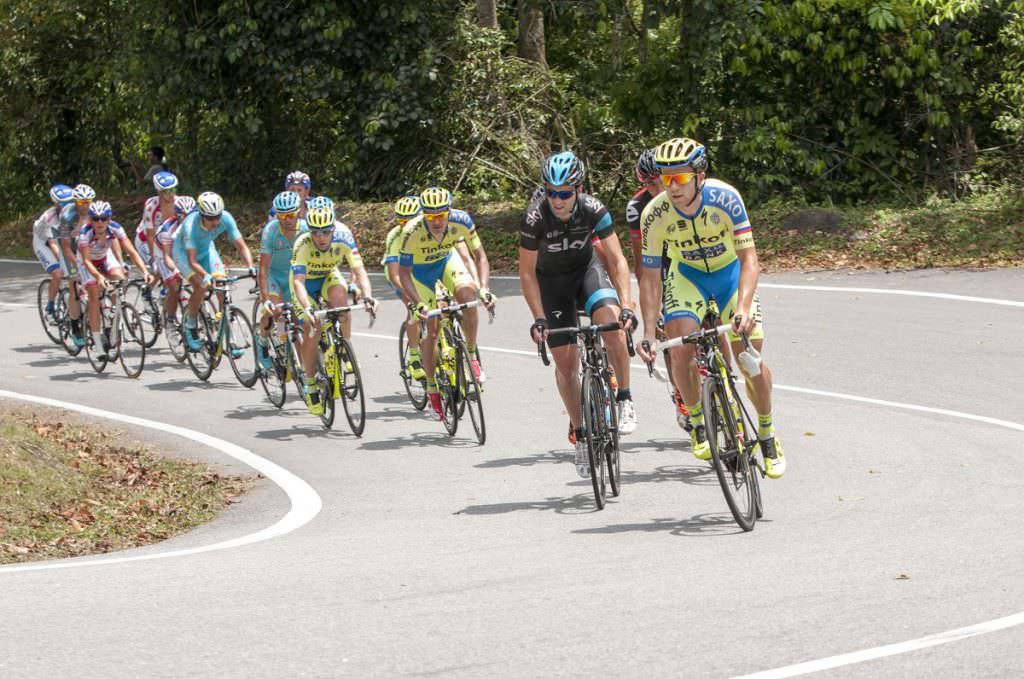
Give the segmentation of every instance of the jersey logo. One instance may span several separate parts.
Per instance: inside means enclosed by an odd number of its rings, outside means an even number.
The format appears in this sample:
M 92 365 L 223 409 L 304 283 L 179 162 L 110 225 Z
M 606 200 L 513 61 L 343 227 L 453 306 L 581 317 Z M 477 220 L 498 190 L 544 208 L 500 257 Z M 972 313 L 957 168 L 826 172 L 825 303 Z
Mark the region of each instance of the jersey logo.
M 571 241 L 567 238 L 563 238 L 561 242 L 547 243 L 546 251 L 553 252 L 561 252 L 576 249 L 582 249 L 588 243 L 587 239 Z
M 599 200 L 589 195 L 584 194 L 583 199 L 584 204 L 594 212 L 600 211 L 604 206 Z
M 557 319 L 561 318 L 563 312 L 560 310 L 554 310 L 552 313 Z
M 627 205 L 626 214 L 626 220 L 629 222 L 633 222 L 639 219 L 640 215 L 636 205 L 632 201 Z
M 734 220 L 742 217 L 744 210 L 742 203 L 736 195 L 732 193 L 709 187 L 708 194 L 709 201 L 725 210 Z
M 540 219 L 540 215 L 539 211 L 529 211 L 526 216 L 526 223 L 531 227 L 536 225 Z

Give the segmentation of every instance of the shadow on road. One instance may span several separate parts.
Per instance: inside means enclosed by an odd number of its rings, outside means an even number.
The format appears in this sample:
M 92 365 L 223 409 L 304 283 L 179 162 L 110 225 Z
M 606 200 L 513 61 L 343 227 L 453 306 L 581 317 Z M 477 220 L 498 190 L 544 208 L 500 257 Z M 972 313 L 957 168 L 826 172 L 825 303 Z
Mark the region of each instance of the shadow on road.
M 644 451 L 655 452 L 684 452 L 689 455 L 690 451 L 690 443 L 688 439 L 655 439 L 635 440 L 631 441 L 620 437 L 619 447 L 621 452 L 631 454 Z
M 407 395 L 403 393 L 395 393 L 390 395 L 373 397 L 369 400 L 382 404 L 407 404 L 411 409 L 411 405 Z
M 692 466 L 669 465 L 660 466 L 651 471 L 636 471 L 623 469 L 621 473 L 623 485 L 646 483 L 682 482 L 688 485 L 701 486 L 718 486 L 718 480 L 713 470 L 705 464 L 701 463 Z
M 561 514 L 571 514 L 588 513 L 597 511 L 591 493 L 581 493 L 570 497 L 549 497 L 544 500 L 520 502 L 501 503 L 482 505 L 472 505 L 453 513 L 455 514 L 478 515 L 493 515 L 524 511 L 551 511 Z
M 603 527 L 578 529 L 571 532 L 579 534 L 608 534 L 638 532 L 666 532 L 672 535 L 683 536 L 697 536 L 710 537 L 730 535 L 744 532 L 734 521 L 730 513 L 705 513 L 695 515 L 686 519 L 660 518 L 644 523 L 613 524 Z
M 316 439 L 339 440 L 346 439 L 351 440 L 356 439 L 348 429 L 327 430 L 310 416 L 309 424 L 300 425 L 296 424 L 284 429 L 256 431 L 255 437 L 261 439 L 267 439 L 279 441 L 289 441 L 305 439 Z
M 207 391 L 214 390 L 227 390 L 225 389 L 251 391 L 236 383 L 213 383 L 201 381 L 193 377 L 192 379 L 173 380 L 166 382 L 153 383 L 144 385 L 146 388 L 155 391 L 181 391 L 183 392 L 195 390 Z
M 403 436 L 371 441 L 364 441 L 358 448 L 362 450 L 379 451 L 392 451 L 410 447 L 429 448 L 434 447 L 467 449 L 480 447 L 475 438 L 453 438 L 444 433 L 435 434 L 418 434 L 410 436 Z
M 526 467 L 541 464 L 564 463 L 572 459 L 572 452 L 565 450 L 550 450 L 544 453 L 537 453 L 523 457 L 505 458 L 498 458 L 485 461 L 473 466 L 477 468 L 487 469 L 492 468 L 503 468 L 515 466 L 521 466 Z
M 66 351 L 52 343 L 36 343 L 27 345 L 12 347 L 11 350 L 18 353 L 38 353 L 47 350 L 59 350 L 66 355 Z

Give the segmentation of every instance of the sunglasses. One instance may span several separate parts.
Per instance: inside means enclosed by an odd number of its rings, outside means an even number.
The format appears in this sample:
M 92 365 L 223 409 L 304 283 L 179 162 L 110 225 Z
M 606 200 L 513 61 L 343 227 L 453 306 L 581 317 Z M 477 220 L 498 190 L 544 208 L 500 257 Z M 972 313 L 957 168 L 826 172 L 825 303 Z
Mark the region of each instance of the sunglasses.
M 424 213 L 425 220 L 433 221 L 447 221 L 449 216 L 448 210 L 443 212 L 431 213 Z
M 176 193 L 176 188 L 170 188 L 166 189 L 161 189 L 157 192 L 161 195 L 171 195 Z
M 554 199 L 567 200 L 575 194 L 575 190 L 571 190 L 559 191 L 548 189 L 547 194 L 548 197 Z
M 323 236 L 333 234 L 334 229 L 333 225 L 329 227 L 319 228 L 310 228 L 311 233 L 315 236 Z
M 291 213 L 278 213 L 277 218 L 281 221 L 292 221 L 298 219 L 298 212 L 293 212 Z
M 397 221 L 400 226 L 403 226 L 407 224 L 410 220 L 409 218 L 397 218 Z
M 83 206 L 91 204 L 91 200 L 75 200 L 74 203 L 79 206 Z
M 109 216 L 104 216 L 102 217 L 93 217 L 93 220 L 96 221 L 101 222 L 105 222 L 110 221 L 111 217 Z
M 690 172 L 685 173 L 665 174 L 660 175 L 661 180 L 667 188 L 674 183 L 680 184 L 681 186 L 686 184 L 696 176 L 696 173 Z

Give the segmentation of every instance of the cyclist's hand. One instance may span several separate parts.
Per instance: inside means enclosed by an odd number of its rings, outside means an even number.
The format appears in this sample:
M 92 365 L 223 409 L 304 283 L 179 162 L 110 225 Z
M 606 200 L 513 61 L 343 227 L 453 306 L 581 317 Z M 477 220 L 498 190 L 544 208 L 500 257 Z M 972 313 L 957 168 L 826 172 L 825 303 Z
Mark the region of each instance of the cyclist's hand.
M 250 266 L 248 269 L 248 274 L 254 278 L 256 278 L 258 274 L 258 269 L 254 266 Z
M 355 283 L 351 282 L 347 284 L 347 291 L 350 296 L 354 302 L 359 302 L 361 295 L 361 289 Z
M 731 321 L 735 332 L 741 335 L 748 335 L 753 332 L 756 323 L 754 317 L 748 313 L 741 313 L 737 312 Z
M 495 307 L 497 299 L 488 288 L 481 288 L 479 291 L 479 298 L 487 309 L 490 310 Z
M 108 281 L 106 277 L 100 275 L 97 279 L 98 284 L 101 290 L 106 290 L 108 286 Z
M 378 306 L 378 301 L 371 297 L 365 297 L 362 301 L 367 311 L 372 314 L 376 313 Z
M 530 328 L 530 334 L 531 338 L 535 343 L 539 344 L 547 340 L 548 322 L 546 318 L 542 317 L 541 318 L 537 318 Z
M 208 273 L 203 276 L 201 284 L 203 288 L 208 288 L 211 284 L 213 279 L 212 274 Z
M 429 310 L 429 306 L 423 302 L 417 303 L 410 303 L 409 308 L 412 315 L 416 318 L 422 320 L 426 320 L 426 315 Z
M 656 362 L 658 352 L 657 350 L 658 340 L 653 338 L 649 339 L 645 338 L 636 348 L 637 352 L 645 363 L 652 365 Z
M 633 310 L 627 307 L 623 307 L 620 312 L 619 321 L 625 331 L 631 333 L 638 327 L 638 320 Z
M 274 311 L 274 303 L 269 298 L 261 303 L 260 308 L 264 315 L 273 315 Z

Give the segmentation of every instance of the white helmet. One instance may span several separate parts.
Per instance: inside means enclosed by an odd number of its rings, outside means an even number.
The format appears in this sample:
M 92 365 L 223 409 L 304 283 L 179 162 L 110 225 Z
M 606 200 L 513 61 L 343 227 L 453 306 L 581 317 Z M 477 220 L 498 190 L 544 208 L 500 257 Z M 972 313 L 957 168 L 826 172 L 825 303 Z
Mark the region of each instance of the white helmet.
M 76 201 L 92 200 L 95 199 L 96 195 L 95 191 L 89 186 L 84 184 L 77 184 L 72 191 L 72 199 Z
M 196 202 L 202 215 L 209 217 L 215 217 L 220 215 L 224 210 L 224 202 L 221 196 L 216 193 L 207 191 L 199 195 Z
M 179 215 L 184 215 L 192 211 L 196 206 L 196 200 L 189 196 L 177 196 L 175 199 L 175 212 Z

